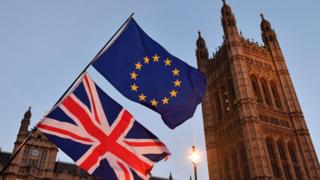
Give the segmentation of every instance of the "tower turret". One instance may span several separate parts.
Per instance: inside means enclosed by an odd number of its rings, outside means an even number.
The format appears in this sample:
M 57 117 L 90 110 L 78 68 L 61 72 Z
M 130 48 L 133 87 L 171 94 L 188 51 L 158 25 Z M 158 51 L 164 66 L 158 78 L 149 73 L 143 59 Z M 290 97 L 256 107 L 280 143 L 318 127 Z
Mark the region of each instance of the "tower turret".
M 223 5 L 221 9 L 221 20 L 224 31 L 224 34 L 227 41 L 231 42 L 239 40 L 239 35 L 236 23 L 236 20 L 232 12 L 232 10 L 230 6 L 226 4 L 225 0 L 223 0 Z
M 208 56 L 208 49 L 207 49 L 205 40 L 202 38 L 201 33 L 199 30 L 198 34 L 198 38 L 196 42 L 197 47 L 196 51 L 196 55 L 199 68 L 202 72 L 205 72 L 206 63 L 207 63 L 209 57 Z
M 30 119 L 32 115 L 31 111 L 31 107 L 29 107 L 29 108 L 25 113 L 23 118 L 21 122 L 21 124 L 18 135 L 24 136 L 28 134 L 28 128 L 30 123 Z
M 269 50 L 273 50 L 280 49 L 280 48 L 275 31 L 273 30 L 269 21 L 264 18 L 263 14 L 260 15 L 262 20 L 260 25 L 262 33 L 262 38 L 265 45 L 268 49 Z
M 200 30 L 198 33 L 198 38 L 196 43 L 197 47 L 196 54 L 198 59 L 204 59 L 208 60 L 208 52 L 205 41 L 202 37 L 201 34 Z

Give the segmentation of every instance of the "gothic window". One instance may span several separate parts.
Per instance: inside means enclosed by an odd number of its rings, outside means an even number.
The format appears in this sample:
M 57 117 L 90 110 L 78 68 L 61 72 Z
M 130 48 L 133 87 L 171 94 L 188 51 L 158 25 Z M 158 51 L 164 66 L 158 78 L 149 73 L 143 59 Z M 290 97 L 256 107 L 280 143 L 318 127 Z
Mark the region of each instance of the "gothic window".
M 43 167 L 44 166 L 46 161 L 47 151 L 43 150 L 42 152 L 41 150 L 40 163 L 40 167 Z
M 222 111 L 220 97 L 219 92 L 216 92 L 215 95 L 215 101 L 217 116 L 217 118 L 220 119 L 222 118 Z
M 257 78 L 256 77 L 252 75 L 251 78 L 252 86 L 256 99 L 257 102 L 262 102 L 262 100 L 261 93 Z
M 297 180 L 302 180 L 303 179 L 302 176 L 299 166 L 294 166 L 294 168 Z
M 273 98 L 276 104 L 276 107 L 281 108 L 282 106 L 280 97 L 276 86 L 274 82 L 269 83 L 271 84 L 271 87 Z
M 265 101 L 268 105 L 272 105 L 271 99 L 268 87 L 266 80 L 262 78 L 261 80 L 261 84 L 264 95 Z
M 285 147 L 283 142 L 279 141 L 278 142 L 278 148 L 281 160 L 286 161 L 287 160 L 285 154 Z
M 266 143 L 267 145 L 267 147 L 269 154 L 270 159 L 275 159 L 275 154 L 273 146 L 272 141 L 271 139 L 267 139 Z
M 290 172 L 288 160 L 286 156 L 285 144 L 280 140 L 277 143 L 278 149 L 280 156 L 282 165 L 286 179 L 291 180 L 292 178 Z
M 266 138 L 266 143 L 269 156 L 270 161 L 272 168 L 272 172 L 273 170 L 274 177 L 280 177 L 280 172 L 277 162 L 274 149 L 273 143 L 272 139 L 268 138 L 267 140 Z
M 296 151 L 293 143 L 288 143 L 288 148 L 290 155 L 294 170 L 297 180 L 301 180 L 303 179 L 302 176 L 299 164 L 298 163 L 297 157 L 296 155 Z
M 27 165 L 28 161 L 27 161 L 29 156 L 30 148 L 31 147 L 27 146 L 26 145 L 25 150 L 23 154 L 22 163 L 23 165 Z
M 288 164 L 283 164 L 283 168 L 285 175 L 286 179 L 291 180 L 291 176 Z
M 297 159 L 294 148 L 292 144 L 289 144 L 288 147 L 291 159 L 293 163 L 297 163 Z

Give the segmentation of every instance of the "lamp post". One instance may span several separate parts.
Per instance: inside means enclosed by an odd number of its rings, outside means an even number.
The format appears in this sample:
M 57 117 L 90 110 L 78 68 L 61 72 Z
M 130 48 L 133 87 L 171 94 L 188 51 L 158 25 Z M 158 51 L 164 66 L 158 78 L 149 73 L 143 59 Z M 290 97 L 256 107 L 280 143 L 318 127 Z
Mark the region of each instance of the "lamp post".
M 198 151 L 196 150 L 194 144 L 192 147 L 192 150 L 189 156 L 189 159 L 192 161 L 194 169 L 194 179 L 197 180 L 197 166 L 199 163 L 200 159 L 200 155 Z

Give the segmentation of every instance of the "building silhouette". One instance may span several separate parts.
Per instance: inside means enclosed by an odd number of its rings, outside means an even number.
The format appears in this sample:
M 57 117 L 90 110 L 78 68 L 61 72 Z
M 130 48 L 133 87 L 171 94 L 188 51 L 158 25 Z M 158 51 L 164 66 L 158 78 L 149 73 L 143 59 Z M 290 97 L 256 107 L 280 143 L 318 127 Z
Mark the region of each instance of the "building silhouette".
M 204 40 L 199 31 L 199 37 L 196 43 L 197 47 L 196 54 L 199 69 L 204 73 L 207 79 L 207 91 L 203 103 L 204 126 L 210 179 L 219 180 L 229 179 L 236 180 L 240 179 L 244 180 L 251 179 L 259 180 L 272 179 L 292 179 L 297 180 L 308 179 L 320 179 L 320 171 L 319 164 L 302 111 L 300 106 L 275 32 L 269 22 L 261 14 L 262 20 L 260 25 L 263 45 L 257 43 L 243 37 L 237 28 L 235 16 L 224 0 L 221 12 L 221 20 L 224 32 L 223 43 L 214 54 L 210 57 Z
M 41 132 L 37 130 L 26 144 L 18 154 L 9 167 L 5 172 L 0 178 L 0 180 L 97 180 L 99 179 L 90 175 L 85 171 L 81 169 L 74 164 L 70 163 L 56 161 L 57 157 L 58 148 L 45 137 Z M 14 147 L 13 153 L 3 152 L 0 149 L 0 171 L 4 167 L 11 157 L 18 149 L 30 133 L 28 129 L 29 127 L 31 115 L 31 108 L 29 108 L 24 115 L 21 124 Z M 150 180 L 172 180 L 171 172 L 169 178 L 151 177 Z

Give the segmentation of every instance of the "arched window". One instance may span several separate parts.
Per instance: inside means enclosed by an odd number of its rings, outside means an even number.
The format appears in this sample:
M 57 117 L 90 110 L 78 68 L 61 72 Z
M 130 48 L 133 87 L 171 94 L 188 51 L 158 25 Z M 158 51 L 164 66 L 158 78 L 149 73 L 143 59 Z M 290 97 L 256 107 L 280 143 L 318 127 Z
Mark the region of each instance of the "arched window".
M 292 178 L 290 172 L 288 161 L 287 156 L 286 158 L 285 143 L 284 145 L 283 141 L 279 140 L 277 143 L 278 149 L 280 156 L 283 169 L 286 179 L 291 180 Z
M 43 167 L 45 164 L 47 157 L 47 151 L 43 150 L 41 151 L 40 162 L 40 167 Z
M 293 163 L 297 163 L 297 159 L 295 149 L 292 143 L 290 143 L 288 144 L 288 148 L 290 155 L 291 159 Z
M 279 95 L 278 90 L 275 83 L 271 81 L 271 84 L 270 82 L 272 92 L 273 98 L 276 104 L 276 107 L 280 108 L 282 107 L 281 100 Z
M 30 151 L 30 147 L 28 146 L 26 146 L 23 154 L 22 163 L 23 165 L 27 165 L 28 163 L 27 164 L 28 160 L 27 162 L 29 155 Z
M 293 166 L 297 180 L 301 180 L 303 179 L 302 175 L 298 161 L 295 148 L 294 144 L 290 142 L 289 144 L 288 142 L 288 148 L 290 155 Z
M 269 156 L 271 167 L 272 165 L 272 169 L 274 176 L 275 177 L 280 177 L 280 170 L 278 166 L 275 154 L 275 148 L 274 150 L 273 140 L 271 138 L 267 138 L 266 140 L 266 144 Z
M 253 90 L 256 98 L 257 102 L 261 102 L 262 104 L 262 98 L 260 89 L 257 78 L 255 76 L 251 75 L 250 78 L 251 76 L 251 81 Z
M 264 95 L 265 101 L 268 105 L 272 105 L 272 103 L 268 87 L 266 80 L 262 78 L 261 80 L 261 84 Z
M 217 118 L 220 119 L 222 118 L 222 111 L 220 97 L 219 92 L 216 92 L 215 95 L 215 101 L 217 116 Z

